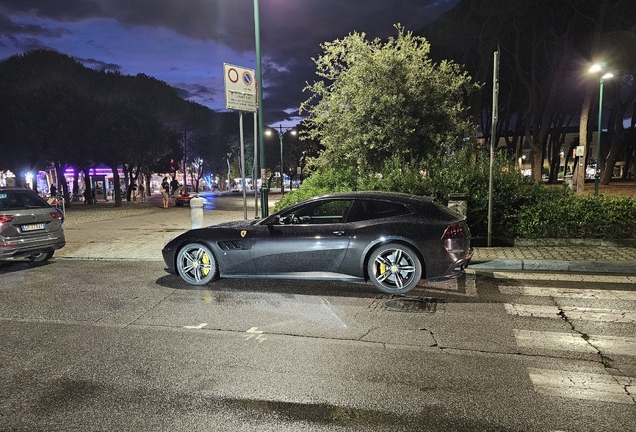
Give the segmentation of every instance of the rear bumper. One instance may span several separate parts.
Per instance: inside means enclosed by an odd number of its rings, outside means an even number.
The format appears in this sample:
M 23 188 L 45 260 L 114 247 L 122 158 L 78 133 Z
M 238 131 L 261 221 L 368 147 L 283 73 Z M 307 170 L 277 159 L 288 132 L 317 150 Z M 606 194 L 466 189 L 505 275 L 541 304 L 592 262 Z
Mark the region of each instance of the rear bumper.
M 42 238 L 22 239 L 15 241 L 8 239 L 3 239 L 0 243 L 0 260 L 9 260 L 20 259 L 34 255 L 49 252 L 63 248 L 66 243 L 64 234 L 59 235 L 50 235 Z
M 432 278 L 427 278 L 427 280 L 432 282 L 436 281 L 452 279 L 456 278 L 462 275 L 464 271 L 468 266 L 473 256 L 474 251 L 471 247 L 467 254 L 461 258 L 454 261 L 452 265 L 450 265 L 444 274 L 440 276 Z

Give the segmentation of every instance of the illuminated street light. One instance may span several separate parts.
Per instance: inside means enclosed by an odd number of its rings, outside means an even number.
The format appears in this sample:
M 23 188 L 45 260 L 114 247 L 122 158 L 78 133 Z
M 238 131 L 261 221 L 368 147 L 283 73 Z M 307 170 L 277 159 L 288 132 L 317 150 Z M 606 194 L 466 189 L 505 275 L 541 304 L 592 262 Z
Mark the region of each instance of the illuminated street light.
M 292 128 L 287 128 L 283 131 L 282 125 L 279 125 L 279 132 L 278 132 L 280 144 L 280 164 L 281 186 L 281 194 L 284 195 L 284 170 L 283 149 L 283 135 L 289 131 L 291 135 L 296 135 L 296 131 Z M 268 136 L 272 134 L 272 130 L 268 130 L 265 132 Z
M 599 105 L 597 132 L 596 162 L 595 175 L 595 185 L 594 196 L 598 196 L 599 183 L 600 177 L 600 158 L 601 136 L 602 113 L 603 105 L 604 80 L 614 77 L 612 73 L 608 72 L 600 76 Z M 603 71 L 607 65 L 604 61 L 593 65 L 590 69 L 590 72 L 597 73 Z

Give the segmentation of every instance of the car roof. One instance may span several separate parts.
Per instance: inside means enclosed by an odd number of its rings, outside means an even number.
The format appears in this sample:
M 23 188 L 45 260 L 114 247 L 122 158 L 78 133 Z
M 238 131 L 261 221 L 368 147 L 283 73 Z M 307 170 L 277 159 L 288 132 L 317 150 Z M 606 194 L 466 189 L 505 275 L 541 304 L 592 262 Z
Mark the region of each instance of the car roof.
M 381 191 L 354 191 L 350 192 L 340 192 L 328 194 L 316 197 L 314 199 L 338 198 L 347 199 L 363 199 L 382 200 L 395 201 L 404 203 L 419 204 L 433 202 L 435 198 L 429 197 L 423 197 L 405 193 Z

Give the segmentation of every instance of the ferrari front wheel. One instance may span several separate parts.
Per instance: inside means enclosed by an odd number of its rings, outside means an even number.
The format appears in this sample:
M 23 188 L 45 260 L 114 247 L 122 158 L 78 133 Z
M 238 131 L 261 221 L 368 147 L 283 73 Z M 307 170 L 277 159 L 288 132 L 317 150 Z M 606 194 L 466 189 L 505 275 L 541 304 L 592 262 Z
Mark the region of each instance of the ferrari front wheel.
M 367 267 L 368 275 L 371 281 L 377 289 L 384 293 L 393 294 L 403 294 L 414 288 L 420 280 L 422 275 L 422 266 L 416 253 L 410 248 L 402 244 L 396 243 L 389 243 L 378 248 L 370 255 Z
M 186 245 L 179 250 L 176 261 L 176 269 L 179 276 L 187 283 L 193 285 L 204 285 L 212 281 L 218 277 L 217 263 L 212 252 L 207 246 L 197 243 L 192 243 Z

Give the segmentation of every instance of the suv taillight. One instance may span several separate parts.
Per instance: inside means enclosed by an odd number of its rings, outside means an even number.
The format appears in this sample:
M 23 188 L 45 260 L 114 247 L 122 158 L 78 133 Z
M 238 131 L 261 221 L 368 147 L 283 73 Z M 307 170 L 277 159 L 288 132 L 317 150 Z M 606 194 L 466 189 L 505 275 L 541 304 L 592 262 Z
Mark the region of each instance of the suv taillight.
M 464 235 L 463 229 L 461 225 L 456 223 L 447 227 L 442 237 L 442 239 L 450 239 L 459 237 Z
M 11 222 L 14 218 L 14 216 L 10 215 L 0 215 L 0 223 L 6 223 Z
M 50 216 L 57 219 L 62 219 L 62 214 L 60 212 L 54 211 L 55 212 L 50 212 Z

